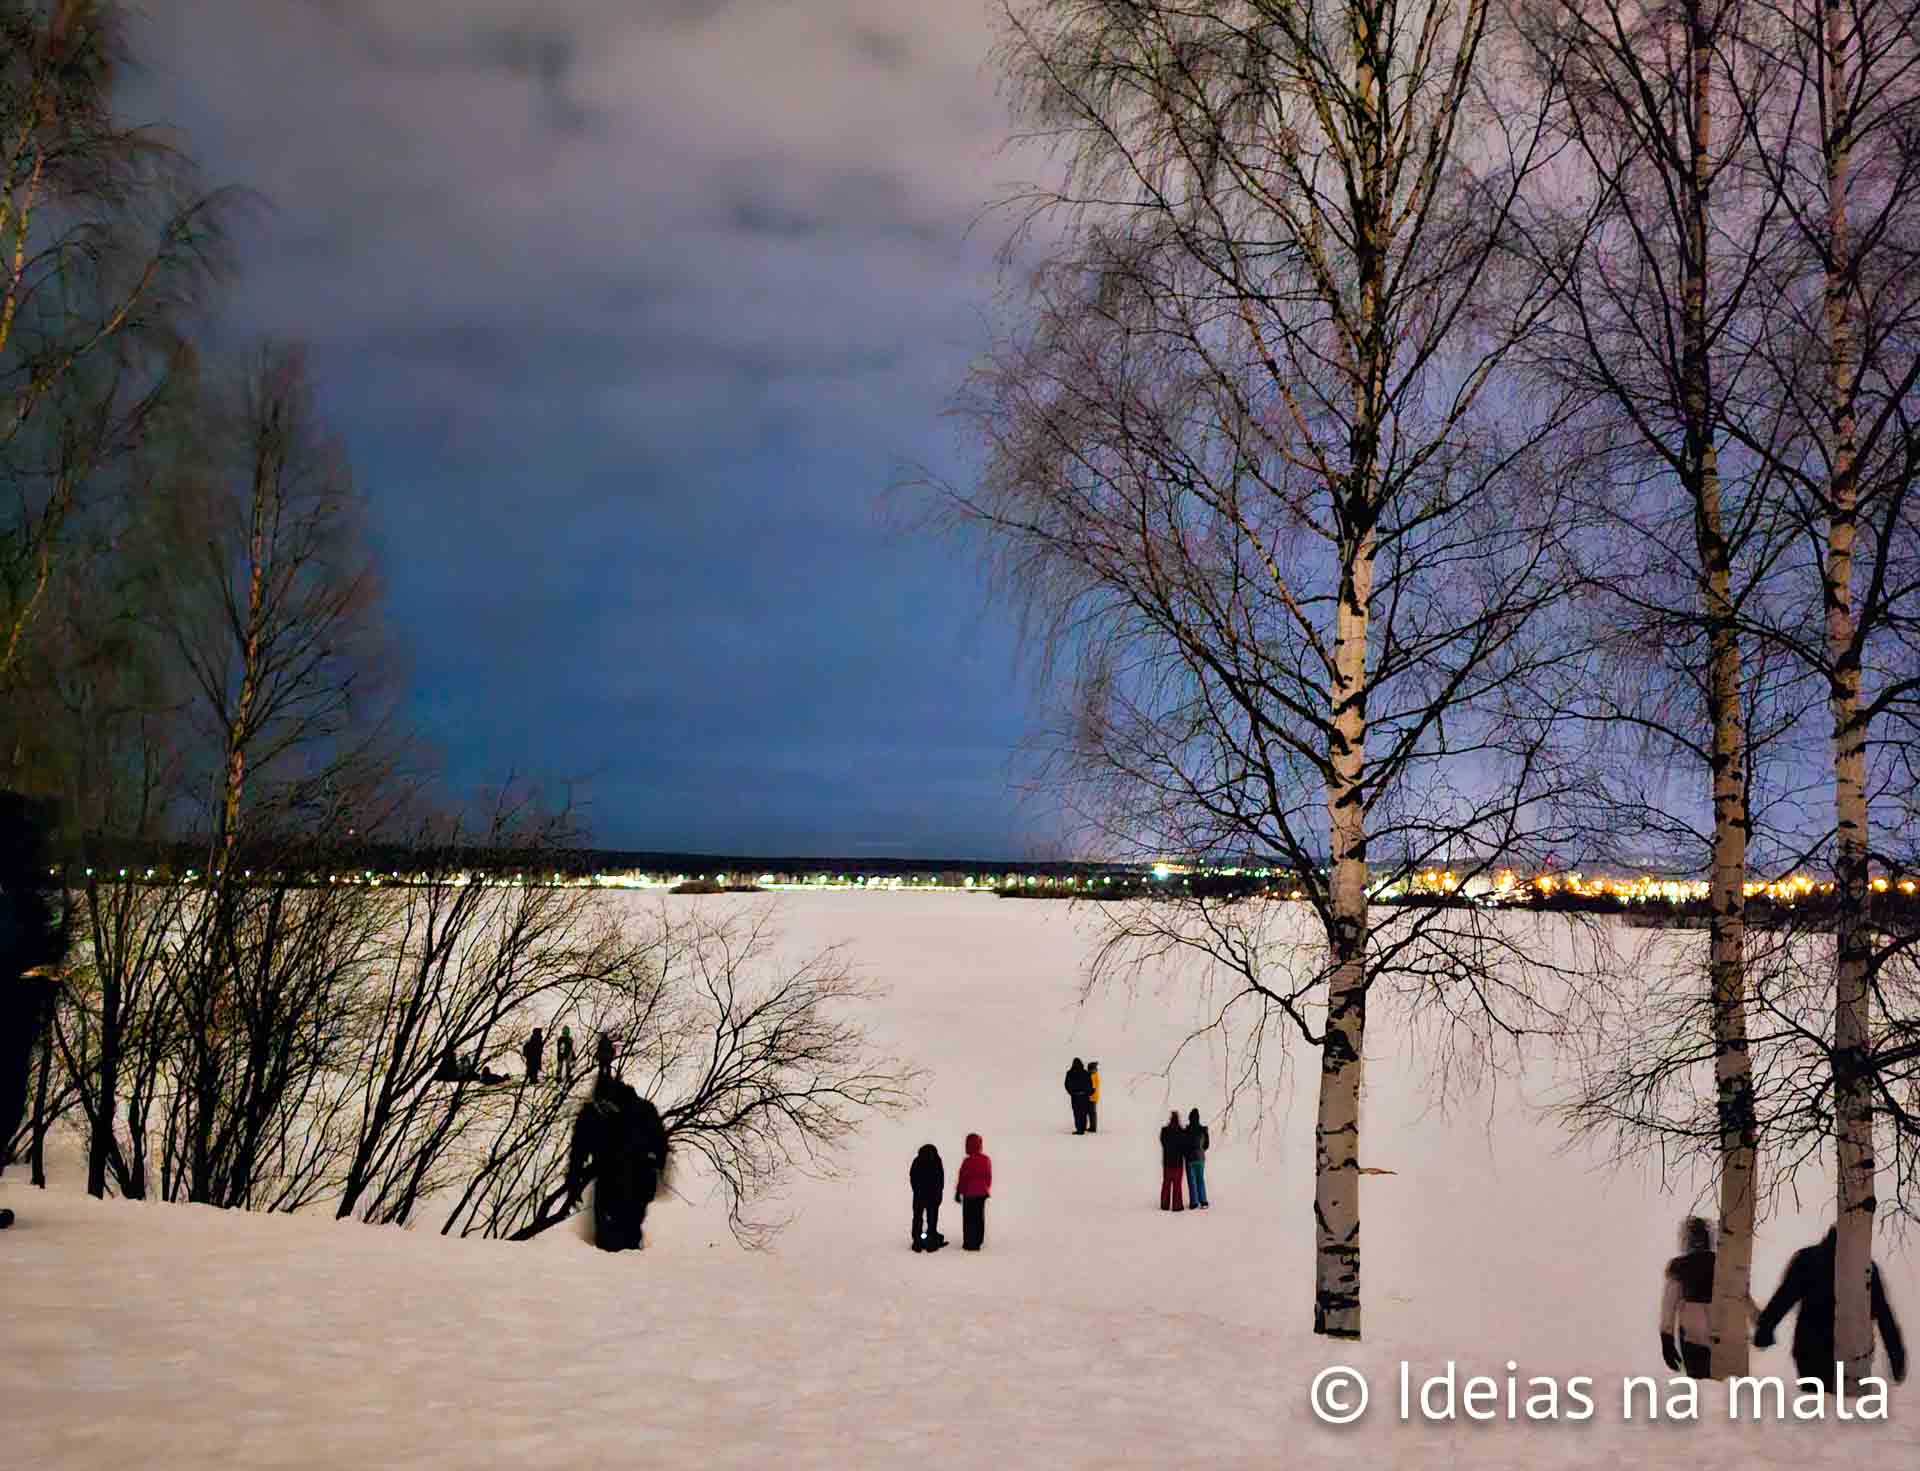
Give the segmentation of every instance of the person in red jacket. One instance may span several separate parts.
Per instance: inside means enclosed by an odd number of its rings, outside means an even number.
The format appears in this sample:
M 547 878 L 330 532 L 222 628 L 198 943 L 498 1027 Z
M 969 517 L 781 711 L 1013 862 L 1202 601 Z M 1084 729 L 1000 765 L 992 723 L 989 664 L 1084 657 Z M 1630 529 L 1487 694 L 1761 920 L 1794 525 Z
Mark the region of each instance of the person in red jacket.
M 983 1151 L 983 1139 L 978 1133 L 970 1133 L 965 1140 L 965 1156 L 958 1170 L 956 1181 L 956 1201 L 961 1205 L 963 1230 L 962 1248 L 966 1251 L 979 1251 L 984 1243 L 985 1225 L 985 1207 L 991 1190 L 991 1160 Z

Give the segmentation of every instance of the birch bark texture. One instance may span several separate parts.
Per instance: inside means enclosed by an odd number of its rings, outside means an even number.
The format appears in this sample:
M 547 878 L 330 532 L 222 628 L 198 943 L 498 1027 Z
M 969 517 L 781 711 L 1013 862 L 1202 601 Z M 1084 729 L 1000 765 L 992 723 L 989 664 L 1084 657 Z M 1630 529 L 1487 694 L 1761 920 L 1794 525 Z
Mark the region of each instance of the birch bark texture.
M 1296 875 L 1319 934 L 1310 965 L 1291 952 L 1268 966 L 1305 979 L 1280 993 L 1257 944 L 1243 947 L 1199 914 L 1187 943 L 1231 959 L 1247 986 L 1319 1049 L 1313 1328 L 1333 1338 L 1361 1335 L 1360 1136 L 1368 996 L 1386 967 L 1371 907 L 1376 847 L 1404 868 L 1446 849 L 1484 860 L 1534 787 L 1512 702 L 1547 653 L 1531 621 L 1550 605 L 1566 501 L 1542 454 L 1561 401 L 1552 392 L 1518 403 L 1501 369 L 1542 308 L 1542 272 L 1500 243 L 1521 188 L 1542 161 L 1537 120 L 1497 106 L 1480 85 L 1491 14 L 1483 0 L 1211 0 L 1199 5 L 1102 0 L 1008 0 L 997 57 L 1016 113 L 1059 165 L 1057 177 L 1020 195 L 1007 262 L 1033 266 L 1013 328 L 975 371 L 957 406 L 987 451 L 978 483 L 939 496 L 952 521 L 985 537 L 990 565 L 1024 614 L 1061 701 L 1056 770 L 1106 853 L 1273 857 Z

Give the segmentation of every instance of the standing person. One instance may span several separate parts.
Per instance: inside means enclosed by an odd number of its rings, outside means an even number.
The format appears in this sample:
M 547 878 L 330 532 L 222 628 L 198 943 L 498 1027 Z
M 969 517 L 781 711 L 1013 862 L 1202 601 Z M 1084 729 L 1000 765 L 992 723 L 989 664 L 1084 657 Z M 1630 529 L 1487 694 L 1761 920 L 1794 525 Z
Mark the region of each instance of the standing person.
M 916 1252 L 937 1250 L 946 1244 L 937 1227 L 939 1211 L 944 1194 L 945 1175 L 943 1162 L 935 1146 L 929 1143 L 922 1146 L 910 1166 L 909 1177 L 913 1201 L 912 1250 Z
M 957 1174 L 956 1200 L 962 1207 L 963 1251 L 979 1251 L 984 1244 L 986 1204 L 991 1191 L 991 1160 L 983 1151 L 983 1136 L 971 1132 L 965 1139 L 965 1156 Z
M 594 1189 L 593 1211 L 596 1245 L 607 1251 L 641 1249 L 645 1215 L 659 1188 L 671 1149 L 669 1137 L 656 1107 L 627 1084 L 610 1076 L 601 1076 L 577 1116 L 570 1144 L 567 1181 L 569 1204 L 579 1199 L 590 1182 Z
M 569 1025 L 563 1025 L 561 1033 L 556 1043 L 556 1061 L 561 1088 L 567 1091 L 572 1087 L 575 1046 Z
M 1162 1180 L 1160 1196 L 1160 1209 L 1178 1212 L 1184 1210 L 1182 1199 L 1182 1182 L 1186 1166 L 1186 1133 L 1176 1110 L 1172 1111 L 1159 1136 L 1162 1154 Z
M 1774 1345 L 1774 1329 L 1798 1305 L 1792 1351 L 1798 1377 L 1817 1380 L 1830 1392 L 1835 1391 L 1835 1272 L 1836 1230 L 1831 1227 L 1821 1241 L 1795 1253 L 1774 1296 L 1760 1314 L 1754 1330 L 1753 1346 L 1764 1349 Z M 1870 1307 L 1895 1383 L 1905 1380 L 1906 1356 L 1902 1335 L 1888 1303 L 1877 1263 L 1870 1263 Z
M 1076 1057 L 1067 1071 L 1064 1086 L 1069 1095 L 1076 1136 L 1087 1133 L 1088 1111 L 1088 1098 L 1091 1092 L 1091 1084 L 1088 1072 L 1082 1060 Z
M 540 1076 L 544 1043 L 543 1030 L 536 1026 L 523 1046 L 522 1052 L 525 1065 L 525 1078 L 528 1083 L 537 1083 Z
M 610 1034 L 604 1031 L 599 1034 L 595 1049 L 597 1071 L 599 1078 L 608 1078 L 612 1076 L 615 1057 L 614 1043 Z
M 1099 1061 L 1091 1060 L 1088 1065 L 1088 1074 L 1090 1086 L 1087 1102 L 1086 1116 L 1088 1133 L 1097 1133 L 1097 1109 L 1100 1093 Z
M 1680 1225 L 1681 1254 L 1669 1260 L 1664 1271 L 1659 1323 L 1660 1344 L 1664 1362 L 1670 1370 L 1698 1380 L 1710 1377 L 1711 1335 L 1709 1316 L 1716 1259 L 1711 1226 L 1704 1218 L 1689 1215 Z
M 1209 1209 L 1205 1183 L 1206 1156 L 1210 1145 L 1210 1131 L 1200 1119 L 1197 1109 L 1191 1109 L 1184 1134 L 1185 1152 L 1184 1164 L 1189 1202 L 1195 1210 Z
M 29 1076 L 34 1053 L 51 1013 L 59 982 L 49 973 L 60 965 L 68 946 L 65 915 L 58 917 L 46 891 L 50 843 L 55 819 L 51 806 L 12 792 L 0 792 L 0 1150 L 4 1150 L 25 1115 Z M 0 1210 L 0 1227 L 10 1226 L 15 1218 L 10 1210 Z

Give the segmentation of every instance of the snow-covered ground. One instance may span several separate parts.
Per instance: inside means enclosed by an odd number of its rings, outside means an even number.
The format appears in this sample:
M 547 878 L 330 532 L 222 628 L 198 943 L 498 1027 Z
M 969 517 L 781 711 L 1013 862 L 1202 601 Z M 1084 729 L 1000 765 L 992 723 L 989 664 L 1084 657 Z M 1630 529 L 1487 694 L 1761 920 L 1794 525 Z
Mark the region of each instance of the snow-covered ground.
M 924 1109 L 867 1127 L 835 1180 L 796 1180 L 779 1208 L 793 1220 L 765 1255 L 736 1248 L 712 1204 L 667 1199 L 648 1218 L 648 1251 L 606 1256 L 564 1230 L 522 1247 L 331 1222 L 86 1199 L 70 1162 L 44 1194 L 8 1171 L 0 1195 L 22 1218 L 0 1241 L 0 1462 L 10 1467 L 249 1466 L 1089 1467 L 1290 1465 L 1327 1459 L 1402 1466 L 1920 1466 L 1920 1380 L 1892 1390 L 1886 1422 L 1729 1423 L 1725 1389 L 1703 1386 L 1696 1420 L 1622 1419 L 1623 1376 L 1663 1374 L 1654 1333 L 1660 1269 L 1693 1196 L 1638 1173 L 1606 1173 L 1532 1109 L 1552 1080 L 1508 1082 L 1442 1114 L 1378 1012 L 1365 1112 L 1365 1183 L 1365 1344 L 1342 1347 L 1311 1334 L 1312 1056 L 1304 1054 L 1256 1142 L 1245 1119 L 1214 1131 L 1208 1213 L 1160 1213 L 1156 1132 L 1170 1105 L 1215 1119 L 1221 1085 L 1203 1050 L 1159 1076 L 1192 1015 L 1150 992 L 1075 1003 L 1089 920 L 1065 905 L 968 895 L 825 893 L 782 897 L 786 943 L 796 952 L 843 940 L 864 973 L 893 987 L 869 1020 L 877 1042 L 929 1069 Z M 995 1166 L 986 1251 L 962 1254 L 954 1206 L 941 1223 L 957 1247 L 929 1257 L 910 1253 L 907 1165 L 921 1142 L 938 1144 L 952 1180 L 967 1131 L 982 1132 Z M 1408 1361 L 1415 1390 L 1450 1361 L 1501 1381 L 1494 1421 L 1401 1419 L 1397 1376 Z M 1588 1376 L 1591 1419 L 1507 1423 L 1508 1360 L 1525 1406 L 1529 1376 Z M 1824 1191 L 1764 1225 L 1755 1288 L 1764 1299 L 1792 1250 L 1821 1231 Z M 1309 1384 L 1332 1364 L 1358 1366 L 1373 1388 L 1372 1408 L 1344 1428 L 1315 1420 Z M 1074 1054 L 1103 1062 L 1100 1133 L 1075 1138 L 1060 1077 Z M 1910 1340 L 1920 1337 L 1920 1254 L 1886 1241 L 1877 1251 Z M 1791 1374 L 1784 1348 L 1755 1356 L 1756 1374 Z

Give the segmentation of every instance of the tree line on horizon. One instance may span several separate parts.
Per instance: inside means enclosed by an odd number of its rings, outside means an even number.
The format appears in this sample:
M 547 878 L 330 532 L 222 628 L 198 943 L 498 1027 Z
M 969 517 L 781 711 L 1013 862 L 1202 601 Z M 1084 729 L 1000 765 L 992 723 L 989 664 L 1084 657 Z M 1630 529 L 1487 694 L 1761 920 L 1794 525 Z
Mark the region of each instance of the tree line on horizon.
M 1110 908 L 1089 988 L 1181 961 L 1200 966 L 1256 1094 L 1262 1039 L 1294 1037 L 1317 1055 L 1314 1330 L 1343 1339 L 1361 1335 L 1360 1101 L 1370 996 L 1399 1000 L 1444 1082 L 1514 1057 L 1529 1037 L 1566 1045 L 1582 1065 L 1565 1117 L 1622 1148 L 1706 1160 L 1719 1191 L 1713 1373 L 1743 1373 L 1755 1213 L 1811 1159 L 1833 1179 L 1840 1356 L 1856 1379 L 1870 1362 L 1869 1261 L 1876 1214 L 1912 1215 L 1920 1143 L 1920 1000 L 1912 920 L 1874 903 L 1870 875 L 1914 866 L 1920 433 L 1920 4 L 1885 0 L 1002 0 L 996 64 L 1023 138 L 1046 151 L 1044 176 L 1012 196 L 1003 323 L 953 405 L 980 465 L 969 479 L 911 475 L 930 520 L 981 548 L 997 589 L 1021 612 L 1050 709 L 1033 733 L 1034 781 L 1065 803 L 1085 843 L 1122 857 L 1272 851 L 1301 874 L 1310 912 L 1198 895 Z M 1632 948 L 1618 928 L 1574 927 L 1562 954 L 1528 927 L 1466 907 L 1369 905 L 1381 868 L 1476 870 L 1565 850 L 1606 857 L 1650 844 L 1691 855 L 1711 880 L 1704 947 Z M 1835 891 L 1803 925 L 1748 925 L 1748 876 L 1810 867 L 1833 875 Z

